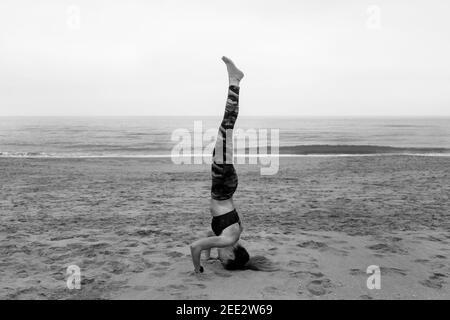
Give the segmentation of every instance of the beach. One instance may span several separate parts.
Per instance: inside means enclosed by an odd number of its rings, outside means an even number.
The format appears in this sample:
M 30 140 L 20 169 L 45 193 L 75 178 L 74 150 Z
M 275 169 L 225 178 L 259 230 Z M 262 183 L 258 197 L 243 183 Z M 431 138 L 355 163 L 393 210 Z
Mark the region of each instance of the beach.
M 244 216 L 244 230 L 241 239 L 251 255 L 264 255 L 277 264 L 278 270 L 270 272 L 224 270 L 217 260 L 204 262 L 204 274 L 194 274 L 188 245 L 200 237 L 210 226 L 209 201 L 210 165 L 174 165 L 170 159 L 108 158 L 76 159 L 42 159 L 0 158 L 0 278 L 0 298 L 5 299 L 421 299 L 450 299 L 450 227 L 449 223 L 450 167 L 449 157 L 392 155 L 374 156 L 303 157 L 281 158 L 279 172 L 272 176 L 261 176 L 257 165 L 238 165 L 239 185 L 235 198 L 236 208 Z M 66 269 L 71 265 L 79 266 L 81 273 L 81 289 L 68 290 Z M 381 274 L 381 289 L 368 289 L 368 266 L 378 266 Z

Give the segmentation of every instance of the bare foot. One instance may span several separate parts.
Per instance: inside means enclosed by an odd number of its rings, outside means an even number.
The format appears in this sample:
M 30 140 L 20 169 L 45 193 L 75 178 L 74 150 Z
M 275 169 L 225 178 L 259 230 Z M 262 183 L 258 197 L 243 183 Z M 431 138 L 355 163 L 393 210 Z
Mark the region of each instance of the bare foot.
M 239 86 L 239 84 L 240 80 L 244 77 L 244 73 L 236 67 L 232 60 L 224 56 L 223 55 L 222 59 L 225 63 L 227 68 L 229 79 L 229 83 L 230 85 Z

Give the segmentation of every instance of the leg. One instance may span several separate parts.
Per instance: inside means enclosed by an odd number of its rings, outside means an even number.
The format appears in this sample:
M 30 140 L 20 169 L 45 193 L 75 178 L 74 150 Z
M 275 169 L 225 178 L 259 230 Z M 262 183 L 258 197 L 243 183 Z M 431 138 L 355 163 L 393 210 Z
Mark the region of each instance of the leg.
M 229 76 L 229 85 L 228 94 L 225 111 L 219 130 L 218 135 L 213 153 L 212 174 L 212 180 L 211 197 L 216 200 L 226 200 L 232 197 L 237 187 L 238 182 L 236 172 L 233 163 L 233 131 L 235 123 L 237 119 L 239 108 L 239 85 L 240 81 L 243 77 L 243 73 L 237 68 L 232 61 L 223 56 L 223 61 L 226 63 Z
M 237 86 L 230 85 L 228 89 L 228 93 L 225 111 L 221 124 L 219 128 L 218 134 L 215 146 L 213 153 L 213 162 L 217 164 L 233 164 L 233 131 L 235 123 L 236 122 L 239 110 L 238 101 L 239 103 L 239 87 Z

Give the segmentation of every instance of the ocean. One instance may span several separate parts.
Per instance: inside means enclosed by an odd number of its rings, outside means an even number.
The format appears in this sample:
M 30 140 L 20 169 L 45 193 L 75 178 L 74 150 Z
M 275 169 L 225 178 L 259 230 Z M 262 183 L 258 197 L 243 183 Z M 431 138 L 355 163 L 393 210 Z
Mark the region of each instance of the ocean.
M 0 157 L 28 157 L 32 158 L 47 157 L 72 158 L 83 157 L 169 157 L 177 141 L 172 141 L 172 134 L 180 129 L 193 134 L 195 121 L 201 121 L 202 131 L 213 130 L 217 133 L 217 128 L 220 123 L 221 117 L 37 117 L 0 117 Z M 236 125 L 237 130 L 279 129 L 279 155 L 328 155 L 407 154 L 416 154 L 436 156 L 450 156 L 450 118 L 314 118 L 288 117 L 282 118 L 270 117 L 240 117 Z

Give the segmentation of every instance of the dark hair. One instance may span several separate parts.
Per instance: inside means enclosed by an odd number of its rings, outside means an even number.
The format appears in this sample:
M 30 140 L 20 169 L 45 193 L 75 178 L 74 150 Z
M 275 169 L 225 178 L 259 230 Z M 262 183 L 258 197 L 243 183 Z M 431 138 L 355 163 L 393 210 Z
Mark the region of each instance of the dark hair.
M 250 258 L 250 257 L 246 249 L 240 245 L 237 245 L 233 250 L 233 252 L 235 257 L 233 260 L 229 260 L 224 264 L 225 269 L 230 270 L 243 270 L 247 269 L 245 267 Z
M 270 260 L 263 256 L 258 256 L 250 257 L 246 249 L 240 245 L 237 245 L 233 251 L 235 256 L 235 260 L 228 260 L 224 265 L 225 269 L 230 270 L 244 270 L 265 271 L 269 272 L 279 270 Z

